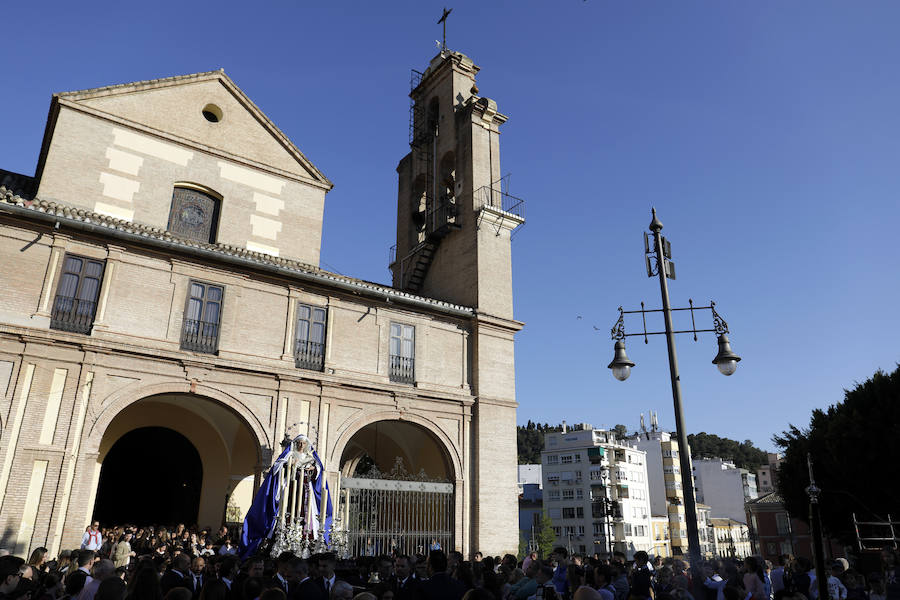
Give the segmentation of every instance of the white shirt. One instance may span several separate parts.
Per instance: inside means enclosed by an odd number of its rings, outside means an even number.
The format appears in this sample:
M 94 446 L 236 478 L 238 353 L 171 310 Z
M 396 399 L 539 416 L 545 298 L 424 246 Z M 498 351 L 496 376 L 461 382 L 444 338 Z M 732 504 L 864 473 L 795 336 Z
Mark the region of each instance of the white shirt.
M 100 531 L 89 530 L 83 534 L 81 545 L 81 549 L 91 550 L 96 551 L 100 549 L 102 545 L 102 536 Z
M 330 592 L 334 584 L 336 579 L 336 575 L 331 575 L 333 576 L 329 579 L 325 579 L 323 576 L 323 582 L 325 583 L 326 591 Z

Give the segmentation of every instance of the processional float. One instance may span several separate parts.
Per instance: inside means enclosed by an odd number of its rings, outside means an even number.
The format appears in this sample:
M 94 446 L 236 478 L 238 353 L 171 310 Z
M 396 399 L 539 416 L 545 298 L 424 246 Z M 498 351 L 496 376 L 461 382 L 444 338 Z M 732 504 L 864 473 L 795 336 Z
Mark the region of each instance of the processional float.
M 275 556 L 287 551 L 304 558 L 312 554 L 331 551 L 342 557 L 346 554 L 346 536 L 341 526 L 341 519 L 334 517 L 330 491 L 326 480 L 324 467 L 310 440 L 304 435 L 297 435 L 284 450 L 269 470 L 244 520 L 240 550 L 243 557 L 265 552 Z

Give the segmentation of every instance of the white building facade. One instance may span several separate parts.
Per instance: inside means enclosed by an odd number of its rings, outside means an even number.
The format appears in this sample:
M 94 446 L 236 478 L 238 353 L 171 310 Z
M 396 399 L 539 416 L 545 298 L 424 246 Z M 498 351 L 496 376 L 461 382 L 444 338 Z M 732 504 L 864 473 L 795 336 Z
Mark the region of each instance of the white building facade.
M 746 523 L 745 502 L 758 497 L 756 475 L 745 469 L 737 468 L 734 463 L 718 458 L 707 458 L 692 460 L 693 471 L 697 494 L 697 501 L 709 505 L 712 518 L 728 518 L 741 523 Z
M 630 560 L 637 550 L 653 552 L 654 538 L 651 522 L 650 494 L 648 485 L 646 453 L 623 440 L 617 440 L 615 432 L 595 429 L 584 423 L 574 430 L 546 434 L 542 460 L 544 506 L 554 525 L 557 545 L 582 554 L 604 554 L 614 550 L 624 552 Z
M 688 544 L 685 518 L 684 499 L 680 467 L 679 448 L 678 441 L 667 432 L 658 430 L 655 423 L 650 430 L 644 430 L 629 439 L 628 443 L 645 453 L 648 478 L 648 486 L 652 515 L 658 517 L 666 517 L 669 523 L 668 540 L 672 556 L 680 556 L 687 553 Z M 703 533 L 701 528 L 701 543 Z

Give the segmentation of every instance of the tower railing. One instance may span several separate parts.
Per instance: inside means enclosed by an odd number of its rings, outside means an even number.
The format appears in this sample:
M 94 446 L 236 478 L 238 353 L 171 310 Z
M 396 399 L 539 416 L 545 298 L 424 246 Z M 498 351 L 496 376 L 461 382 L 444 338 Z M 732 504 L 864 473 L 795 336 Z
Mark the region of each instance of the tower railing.
M 525 218 L 525 200 L 514 196 L 495 186 L 484 186 L 475 191 L 475 206 L 476 210 L 486 207 L 490 207 L 523 219 Z

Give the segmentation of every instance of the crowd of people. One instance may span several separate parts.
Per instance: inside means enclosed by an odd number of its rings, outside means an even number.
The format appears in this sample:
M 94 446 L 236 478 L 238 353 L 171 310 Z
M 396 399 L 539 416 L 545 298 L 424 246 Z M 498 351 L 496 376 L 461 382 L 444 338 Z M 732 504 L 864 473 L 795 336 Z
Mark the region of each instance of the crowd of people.
M 809 559 L 781 556 L 777 566 L 756 558 L 705 561 L 692 570 L 681 558 L 650 558 L 645 551 L 636 552 L 629 562 L 623 553 L 591 557 L 571 555 L 559 547 L 544 561 L 533 552 L 520 561 L 516 556 L 490 557 L 477 552 L 467 561 L 460 552 L 433 549 L 425 556 L 388 555 L 340 561 L 330 552 L 303 558 L 285 552 L 275 558 L 254 555 L 242 560 L 227 527 L 214 532 L 184 528 L 101 528 L 96 521 L 85 531 L 80 548 L 50 557 L 46 548 L 35 548 L 27 560 L 0 550 L 0 600 L 559 600 L 821 600 Z M 900 581 L 895 550 L 883 550 L 880 571 L 863 574 L 841 558 L 833 563 L 827 577 L 828 600 L 900 600 Z

